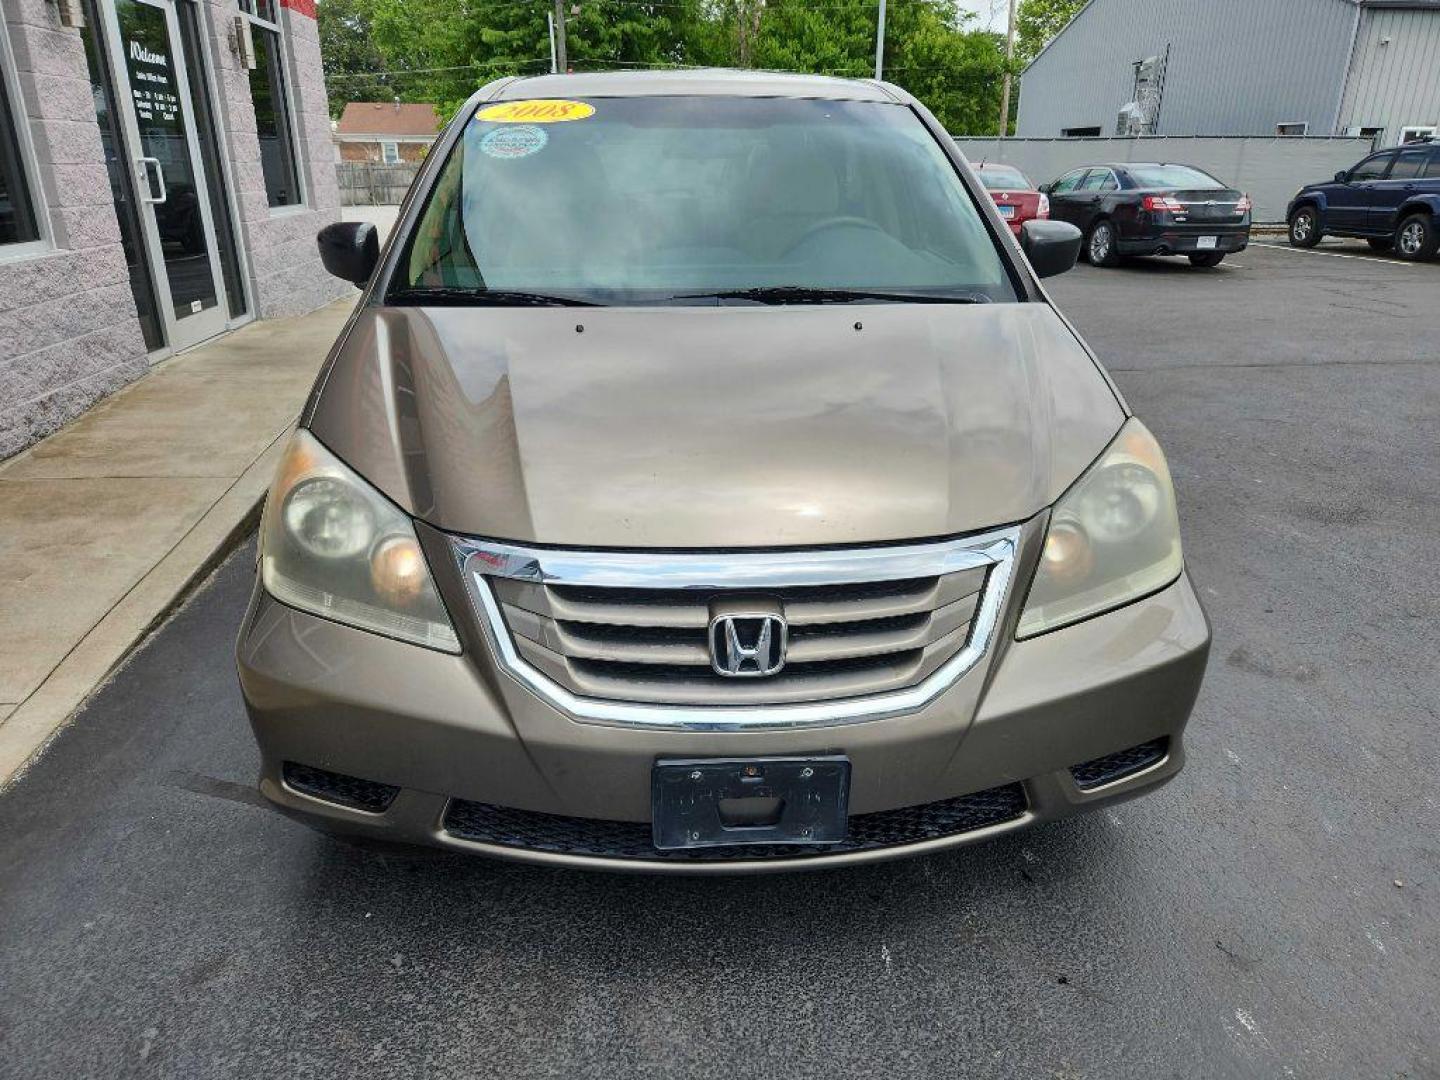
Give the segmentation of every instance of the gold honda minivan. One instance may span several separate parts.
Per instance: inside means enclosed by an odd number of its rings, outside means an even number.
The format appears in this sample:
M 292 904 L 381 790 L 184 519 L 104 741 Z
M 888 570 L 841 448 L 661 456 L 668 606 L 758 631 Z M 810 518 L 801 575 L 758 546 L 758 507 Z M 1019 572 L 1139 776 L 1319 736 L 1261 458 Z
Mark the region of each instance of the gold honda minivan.
M 938 851 L 1152 791 L 1182 768 L 1182 735 L 1209 652 L 1208 622 L 1184 569 L 1172 482 L 1160 447 L 1038 284 L 1073 265 L 1081 236 L 1070 224 L 1031 220 L 1013 235 L 942 127 L 918 101 L 888 83 L 718 71 L 507 78 L 484 87 L 455 116 L 424 163 L 382 251 L 369 223 L 331 224 L 318 240 L 326 267 L 364 291 L 317 381 L 263 510 L 257 584 L 236 647 L 241 686 L 262 756 L 261 790 L 280 810 L 332 831 L 561 865 L 691 873 L 833 866 Z

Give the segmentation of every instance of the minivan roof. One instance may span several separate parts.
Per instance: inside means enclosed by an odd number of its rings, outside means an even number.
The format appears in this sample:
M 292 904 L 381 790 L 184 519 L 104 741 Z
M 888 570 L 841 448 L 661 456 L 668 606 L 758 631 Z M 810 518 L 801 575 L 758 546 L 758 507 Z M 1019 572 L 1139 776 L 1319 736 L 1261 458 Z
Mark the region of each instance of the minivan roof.
M 904 93 L 872 80 L 855 80 L 820 76 L 714 68 L 710 69 L 550 74 L 516 79 L 500 88 L 492 100 L 545 98 L 625 97 L 698 95 L 791 98 L 888 102 L 906 101 Z

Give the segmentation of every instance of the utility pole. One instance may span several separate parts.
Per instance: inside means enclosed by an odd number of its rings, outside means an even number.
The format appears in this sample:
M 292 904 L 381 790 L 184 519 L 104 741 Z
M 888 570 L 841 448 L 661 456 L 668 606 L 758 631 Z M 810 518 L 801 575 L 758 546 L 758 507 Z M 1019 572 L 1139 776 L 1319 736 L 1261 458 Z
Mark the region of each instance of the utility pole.
M 876 42 L 875 67 L 875 79 L 880 81 L 883 77 L 884 37 L 885 33 L 886 11 L 886 0 L 879 0 Z
M 568 71 L 565 12 L 564 7 L 564 0 L 555 0 L 554 5 L 555 62 L 557 71 L 563 73 Z
M 1007 136 L 1011 90 L 1011 76 L 1009 68 L 1013 60 L 1016 28 L 1016 0 L 1009 0 L 1008 21 L 1006 48 L 1006 62 L 1007 66 L 1003 81 L 1002 99 L 998 137 L 1003 138 Z
M 558 72 L 556 48 L 556 42 L 555 21 L 553 12 L 547 10 L 547 19 L 549 34 L 550 58 L 550 72 L 553 74 Z

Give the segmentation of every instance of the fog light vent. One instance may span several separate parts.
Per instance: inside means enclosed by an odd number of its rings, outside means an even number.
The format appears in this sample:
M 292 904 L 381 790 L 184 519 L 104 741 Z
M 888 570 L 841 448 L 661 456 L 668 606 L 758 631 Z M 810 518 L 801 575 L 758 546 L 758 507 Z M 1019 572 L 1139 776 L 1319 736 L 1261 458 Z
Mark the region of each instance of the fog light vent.
M 1163 737 L 1074 766 L 1070 770 L 1078 787 L 1084 790 L 1095 788 L 1148 768 L 1165 758 L 1168 748 L 1168 739 Z
M 286 761 L 282 771 L 285 785 L 302 794 L 353 809 L 376 813 L 386 810 L 399 792 L 398 787 Z

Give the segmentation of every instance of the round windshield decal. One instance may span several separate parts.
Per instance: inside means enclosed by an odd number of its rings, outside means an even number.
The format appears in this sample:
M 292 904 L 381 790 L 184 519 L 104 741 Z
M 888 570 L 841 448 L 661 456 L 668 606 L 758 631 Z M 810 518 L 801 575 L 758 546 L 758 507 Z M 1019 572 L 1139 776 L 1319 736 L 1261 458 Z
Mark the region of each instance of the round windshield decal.
M 580 101 L 556 99 L 532 99 L 494 104 L 481 109 L 475 115 L 476 120 L 501 123 L 543 124 L 585 119 L 596 113 L 594 106 Z
M 543 129 L 529 125 L 498 128 L 487 133 L 479 142 L 479 150 L 489 157 L 501 159 L 513 159 L 527 157 L 544 148 L 548 141 L 548 135 Z

